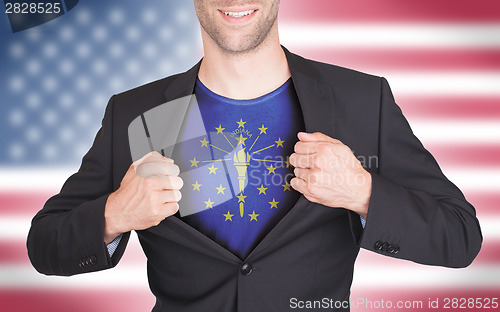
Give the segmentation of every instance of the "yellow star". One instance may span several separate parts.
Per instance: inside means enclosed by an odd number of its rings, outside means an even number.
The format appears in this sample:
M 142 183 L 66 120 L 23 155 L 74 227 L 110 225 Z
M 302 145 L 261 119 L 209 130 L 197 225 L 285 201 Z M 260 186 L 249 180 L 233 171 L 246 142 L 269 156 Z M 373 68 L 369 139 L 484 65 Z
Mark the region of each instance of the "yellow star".
M 271 210 L 273 208 L 277 208 L 277 204 L 280 202 L 275 201 L 274 197 L 272 202 L 269 202 L 270 205 L 271 203 L 271 208 L 270 206 Z
M 243 144 L 241 145 L 245 146 L 245 140 L 249 139 L 248 138 L 244 138 L 240 132 L 240 137 L 235 139 L 238 140 L 238 144 Z
M 200 191 L 200 187 L 202 186 L 200 183 L 199 185 L 197 180 L 195 184 L 192 184 L 193 188 L 193 191 L 197 190 Z
M 267 173 L 270 174 L 271 174 L 271 171 L 274 175 L 275 173 L 276 166 L 275 168 L 272 164 L 271 166 L 266 168 L 266 170 L 267 168 L 269 172 Z
M 189 161 L 191 162 L 191 167 L 198 167 L 199 160 L 198 162 L 194 156 L 194 159 Z
M 277 142 L 276 140 L 275 143 L 277 143 L 277 147 L 281 147 L 279 146 L 283 147 L 284 140 L 283 139 L 282 141 L 280 137 Z
M 212 174 L 216 175 L 216 170 L 219 169 L 215 167 L 213 163 L 212 166 L 208 168 L 209 170 L 209 174 L 214 173 Z
M 203 202 L 206 204 L 206 208 L 212 208 L 213 210 L 213 204 L 215 203 L 211 201 L 209 197 L 208 201 Z
M 222 184 L 220 184 L 220 186 L 216 188 L 218 192 L 217 194 L 221 194 L 220 193 L 224 194 L 224 190 L 227 188 L 222 187 Z
M 291 185 L 287 182 L 283 185 L 282 185 L 284 188 L 283 192 L 284 191 L 291 191 L 290 186 Z
M 225 130 L 225 128 L 222 128 L 220 124 L 219 127 L 214 128 L 217 130 L 217 134 L 223 134 L 223 130 Z
M 254 210 L 252 214 L 248 214 L 251 218 L 250 222 L 251 221 L 253 220 L 258 221 L 257 218 L 259 215 L 260 214 L 255 214 L 255 212 Z
M 238 199 L 238 203 L 241 202 L 245 203 L 245 198 L 248 196 L 244 196 L 243 193 L 240 193 L 240 195 L 236 196 Z
M 259 190 L 259 195 L 262 194 L 266 195 L 265 191 L 269 188 L 265 188 L 262 184 L 260 188 L 256 188 Z
M 260 130 L 260 134 L 267 134 L 266 131 L 268 128 L 264 127 L 264 126 L 263 124 L 261 128 L 257 128 Z
M 201 147 L 208 147 L 209 140 L 208 142 L 206 139 L 205 137 L 204 139 L 199 141 L 202 143 Z
M 226 219 L 225 220 L 225 221 L 230 220 L 228 221 L 232 221 L 232 216 L 233 218 L 234 214 L 230 214 L 229 210 L 227 213 L 228 214 L 223 214 L 223 217 L 224 215 Z
M 244 124 L 247 122 L 242 121 L 242 120 L 240 117 L 240 121 L 236 122 L 238 123 L 238 129 L 240 127 L 244 128 Z

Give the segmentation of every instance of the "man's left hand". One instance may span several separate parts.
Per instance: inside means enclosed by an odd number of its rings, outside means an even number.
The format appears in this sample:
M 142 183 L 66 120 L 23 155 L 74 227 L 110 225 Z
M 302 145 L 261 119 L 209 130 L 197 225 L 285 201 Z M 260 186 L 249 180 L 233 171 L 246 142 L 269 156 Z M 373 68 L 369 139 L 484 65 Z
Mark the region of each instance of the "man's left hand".
M 301 193 L 310 201 L 332 207 L 342 207 L 354 211 L 366 219 L 371 193 L 372 183 L 371 174 L 364 169 L 349 147 L 340 141 L 318 132 L 314 133 L 299 132 L 298 137 L 300 141 L 295 144 L 294 153 L 290 156 L 289 163 L 295 167 L 294 172 L 295 176 L 290 183 L 293 188 Z

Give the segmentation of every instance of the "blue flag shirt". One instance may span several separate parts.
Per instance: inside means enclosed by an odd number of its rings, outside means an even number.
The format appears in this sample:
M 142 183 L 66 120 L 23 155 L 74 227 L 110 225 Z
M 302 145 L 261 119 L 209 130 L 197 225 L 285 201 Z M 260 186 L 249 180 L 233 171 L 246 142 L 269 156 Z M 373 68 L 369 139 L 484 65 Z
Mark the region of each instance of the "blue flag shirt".
M 234 100 L 213 93 L 198 80 L 195 87 L 195 94 L 202 122 L 208 135 L 184 141 L 174 151 L 173 158 L 180 167 L 184 185 L 182 192 L 183 197 L 179 203 L 182 220 L 242 259 L 262 240 L 294 205 L 301 195 L 290 187 L 289 183 L 293 175 L 293 169 L 287 162 L 297 140 L 297 133 L 304 130 L 303 116 L 291 78 L 286 83 L 274 91 L 258 98 L 249 100 Z M 193 114 L 188 113 L 186 123 L 196 127 L 196 120 L 188 117 Z

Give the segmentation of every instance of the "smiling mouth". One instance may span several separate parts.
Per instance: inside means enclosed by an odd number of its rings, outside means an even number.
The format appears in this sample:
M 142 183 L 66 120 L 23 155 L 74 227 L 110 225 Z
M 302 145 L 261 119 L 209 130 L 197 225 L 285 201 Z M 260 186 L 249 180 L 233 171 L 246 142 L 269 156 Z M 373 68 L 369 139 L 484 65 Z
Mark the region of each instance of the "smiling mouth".
M 230 12 L 220 11 L 227 16 L 235 18 L 241 18 L 249 15 L 255 12 L 257 10 L 246 10 L 248 11 L 236 12 Z

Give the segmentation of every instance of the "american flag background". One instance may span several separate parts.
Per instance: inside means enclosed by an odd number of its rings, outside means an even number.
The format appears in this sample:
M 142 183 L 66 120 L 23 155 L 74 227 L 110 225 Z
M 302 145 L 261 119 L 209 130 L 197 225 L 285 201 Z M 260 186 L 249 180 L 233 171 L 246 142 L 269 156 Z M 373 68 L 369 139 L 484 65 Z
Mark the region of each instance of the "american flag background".
M 81 158 L 90 146 L 99 126 L 108 99 L 111 95 L 190 68 L 202 55 L 201 39 L 192 1 L 183 0 L 101 1 L 86 0 L 62 16 L 47 23 L 21 32 L 12 33 L 7 16 L 2 12 L 0 21 L 0 311 L 73 311 L 150 311 L 155 299 L 149 291 L 146 274 L 146 261 L 136 237 L 132 237 L 122 261 L 112 270 L 71 277 L 48 277 L 37 273 L 29 263 L 25 243 L 31 219 L 49 197 L 58 192 L 66 178 L 78 169 Z M 470 304 L 472 298 L 486 305 L 489 299 L 500 297 L 500 96 L 500 1 L 493 0 L 282 0 L 280 15 L 281 42 L 292 51 L 306 57 L 387 77 L 397 100 L 416 134 L 437 159 L 446 175 L 459 186 L 477 210 L 484 237 L 483 248 L 474 263 L 464 270 L 425 266 L 386 257 L 362 250 L 357 261 L 351 298 L 353 311 L 401 310 L 406 311 L 496 311 L 491 301 L 488 308 Z M 428 304 L 437 300 L 439 309 L 431 309 Z

